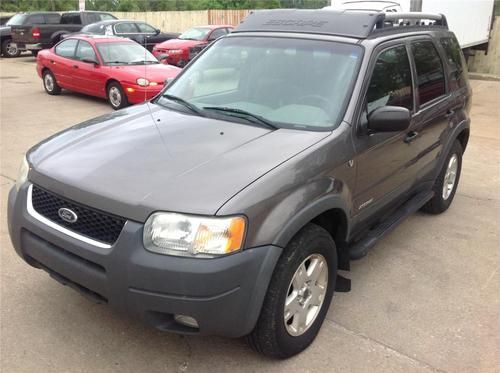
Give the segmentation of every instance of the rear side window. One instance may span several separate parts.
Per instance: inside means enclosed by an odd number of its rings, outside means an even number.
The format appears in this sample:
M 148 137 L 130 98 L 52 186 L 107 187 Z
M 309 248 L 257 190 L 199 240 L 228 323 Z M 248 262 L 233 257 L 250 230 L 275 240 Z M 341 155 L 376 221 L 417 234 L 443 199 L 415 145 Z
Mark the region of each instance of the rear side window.
M 462 87 L 466 84 L 466 80 L 464 70 L 465 63 L 461 49 L 457 40 L 453 37 L 449 37 L 447 38 L 441 38 L 440 42 L 445 52 L 448 63 L 451 68 L 450 79 L 451 83 L 457 87 Z
M 227 30 L 222 28 L 221 29 L 217 29 L 212 32 L 209 37 L 209 40 L 214 40 L 226 34 L 227 34 Z
M 78 40 L 74 39 L 69 39 L 62 42 L 56 46 L 55 51 L 56 54 L 62 57 L 71 58 L 73 58 L 75 54 L 75 50 Z
M 44 24 L 45 22 L 45 20 L 43 16 L 44 15 L 38 14 L 34 15 L 31 15 L 28 20 L 28 24 Z
M 45 20 L 47 24 L 59 24 L 60 22 L 61 16 L 58 14 L 46 14 L 45 16 Z
M 445 79 L 442 61 L 434 45 L 431 41 L 424 41 L 412 43 L 412 51 L 415 62 L 416 72 L 417 70 L 418 93 L 421 106 L 422 105 L 443 95 L 446 93 L 445 86 Z
M 114 26 L 116 35 L 117 34 L 123 34 L 134 33 L 138 33 L 138 29 L 136 27 L 134 23 L 119 23 Z
M 410 64 L 406 48 L 405 46 L 399 46 L 384 51 L 378 56 L 370 82 L 367 94 L 367 114 L 380 107 L 385 106 L 398 106 L 413 110 L 413 105 L 412 80 Z
M 61 24 L 79 24 L 83 23 L 81 21 L 80 14 L 76 13 L 70 13 L 68 14 L 64 14 L 61 18 Z

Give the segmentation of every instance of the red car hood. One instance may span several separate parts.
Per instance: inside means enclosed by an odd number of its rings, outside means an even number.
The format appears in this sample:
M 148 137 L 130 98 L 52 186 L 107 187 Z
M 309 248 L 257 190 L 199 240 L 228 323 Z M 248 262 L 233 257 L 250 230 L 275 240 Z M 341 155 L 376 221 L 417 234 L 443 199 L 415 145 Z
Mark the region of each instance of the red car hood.
M 156 48 L 169 49 L 183 49 L 191 47 L 200 44 L 206 44 L 206 41 L 194 40 L 172 39 L 163 42 L 156 45 Z
M 125 73 L 129 74 L 131 81 L 134 81 L 138 78 L 146 78 L 151 81 L 160 82 L 164 82 L 166 79 L 175 77 L 181 70 L 181 69 L 175 66 L 170 65 L 158 64 L 148 65 L 137 65 L 117 66 L 113 66 L 113 69 L 121 70 L 122 74 Z

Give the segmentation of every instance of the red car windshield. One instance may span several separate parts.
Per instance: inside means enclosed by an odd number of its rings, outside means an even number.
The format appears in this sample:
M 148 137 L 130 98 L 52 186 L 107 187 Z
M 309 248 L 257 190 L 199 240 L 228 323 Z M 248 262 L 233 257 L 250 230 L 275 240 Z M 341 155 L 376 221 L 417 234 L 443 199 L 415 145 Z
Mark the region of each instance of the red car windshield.
M 179 39 L 188 40 L 200 40 L 200 41 L 205 39 L 207 35 L 211 30 L 210 28 L 199 27 L 195 27 L 183 33 L 179 36 Z
M 104 64 L 122 64 L 135 65 L 160 63 L 147 49 L 136 43 L 132 42 L 107 42 L 105 43 L 97 43 L 97 48 Z

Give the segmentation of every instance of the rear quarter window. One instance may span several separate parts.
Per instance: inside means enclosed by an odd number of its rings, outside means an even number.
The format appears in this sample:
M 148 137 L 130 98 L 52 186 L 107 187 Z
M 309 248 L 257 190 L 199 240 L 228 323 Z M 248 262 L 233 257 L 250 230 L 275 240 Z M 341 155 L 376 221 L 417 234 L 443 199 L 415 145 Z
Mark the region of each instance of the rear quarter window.
M 445 38 L 441 38 L 440 41 L 442 47 L 445 52 L 448 65 L 450 66 L 450 81 L 452 88 L 459 88 L 465 86 L 467 83 L 467 78 L 465 73 L 466 69 L 466 65 L 464 57 L 459 44 L 455 37 L 447 37 Z
M 36 15 L 31 15 L 28 19 L 27 24 L 44 24 L 45 22 L 45 18 L 40 14 L 34 14 Z
M 46 14 L 45 16 L 45 20 L 47 24 L 59 24 L 60 22 L 61 16 L 58 14 Z

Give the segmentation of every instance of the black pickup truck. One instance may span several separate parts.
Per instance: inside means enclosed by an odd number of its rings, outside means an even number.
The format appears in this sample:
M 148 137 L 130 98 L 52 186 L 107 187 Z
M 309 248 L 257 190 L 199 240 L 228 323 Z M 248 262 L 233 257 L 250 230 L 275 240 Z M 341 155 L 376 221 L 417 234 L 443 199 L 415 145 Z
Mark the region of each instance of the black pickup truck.
M 59 23 L 61 18 L 60 14 L 56 12 L 24 12 L 22 13 L 18 13 L 11 17 L 9 19 L 4 26 L 0 27 L 0 34 L 1 52 L 2 56 L 10 58 L 19 56 L 21 52 L 12 39 L 12 32 L 11 28 L 16 26 L 28 28 L 35 24 L 44 24 Z
M 63 35 L 79 31 L 86 25 L 105 20 L 117 19 L 112 14 L 103 12 L 85 11 L 80 12 L 76 11 L 71 12 L 66 12 L 61 15 L 57 13 L 58 17 L 57 21 L 46 22 L 42 19 L 38 22 L 32 22 L 27 25 L 17 25 L 11 27 L 12 41 L 20 51 L 27 50 L 31 51 L 35 56 L 40 49 L 50 48 L 60 41 Z

